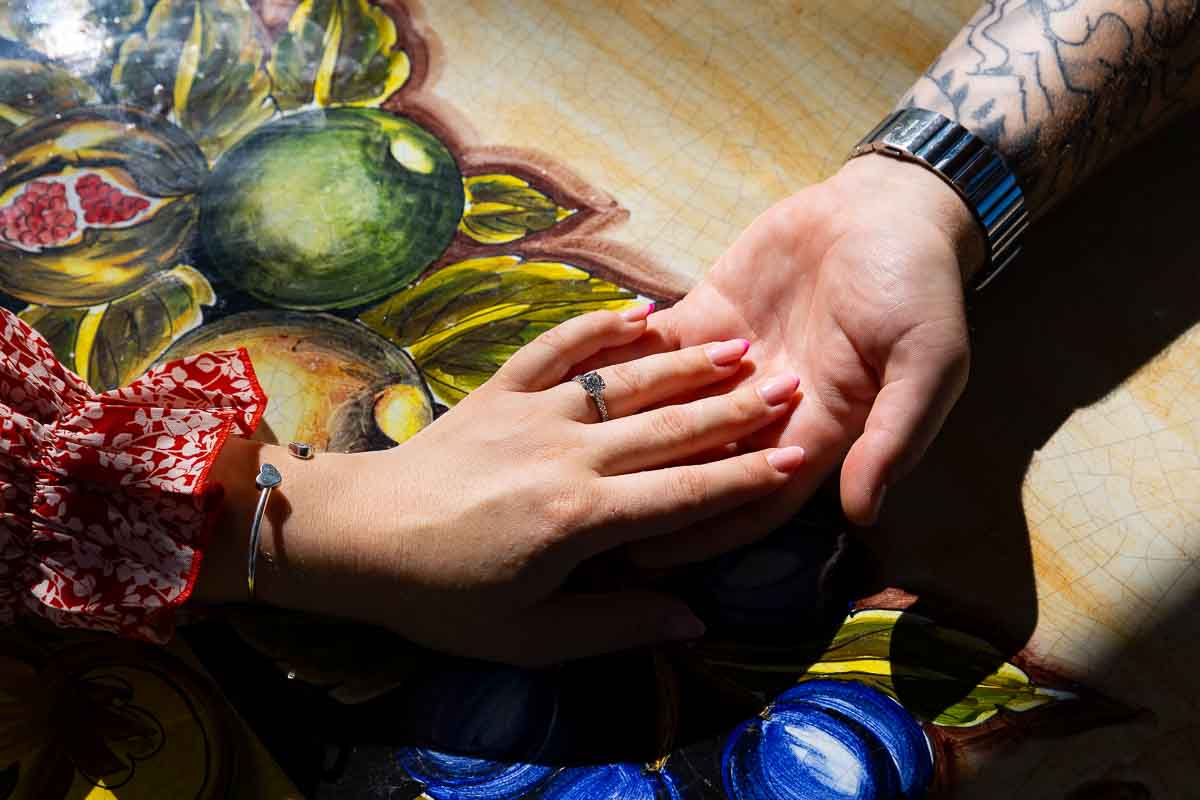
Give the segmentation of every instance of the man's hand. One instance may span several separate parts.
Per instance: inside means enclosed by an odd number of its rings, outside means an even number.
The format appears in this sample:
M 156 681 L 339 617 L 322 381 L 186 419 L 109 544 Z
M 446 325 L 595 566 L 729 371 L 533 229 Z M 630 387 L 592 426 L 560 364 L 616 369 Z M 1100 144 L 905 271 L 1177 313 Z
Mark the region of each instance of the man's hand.
M 791 516 L 843 459 L 840 496 L 849 519 L 864 525 L 875 520 L 888 485 L 903 476 L 921 457 L 963 389 L 968 373 L 969 349 L 964 312 L 963 281 L 982 262 L 984 243 L 980 228 L 955 192 L 925 168 L 872 154 L 852 161 L 831 179 L 804 190 L 766 211 L 745 231 L 696 288 L 672 308 L 651 316 L 651 347 L 664 349 L 741 336 L 753 342 L 748 357 L 756 373 L 797 372 L 805 398 L 790 418 L 749 444 L 754 447 L 782 444 L 806 447 L 809 466 L 778 494 L 691 531 L 638 543 L 633 556 L 645 566 L 663 566 L 706 558 L 762 536 Z M 609 354 L 614 361 L 629 357 L 629 351 Z

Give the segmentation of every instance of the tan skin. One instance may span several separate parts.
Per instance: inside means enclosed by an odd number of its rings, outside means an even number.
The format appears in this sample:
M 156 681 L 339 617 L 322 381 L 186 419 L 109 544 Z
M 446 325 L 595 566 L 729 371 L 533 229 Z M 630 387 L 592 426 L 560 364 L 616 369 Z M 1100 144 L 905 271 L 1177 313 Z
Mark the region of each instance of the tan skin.
M 559 588 L 573 565 L 608 548 L 625 548 L 641 565 L 668 566 L 703 559 L 760 537 L 791 515 L 839 465 L 842 504 L 850 520 L 867 525 L 877 518 L 887 490 L 918 462 L 965 386 L 970 362 L 963 287 L 984 262 L 984 239 L 969 210 L 947 185 L 920 167 L 872 154 L 849 163 L 832 177 L 776 204 L 754 221 L 686 299 L 633 328 L 596 333 L 589 345 L 560 352 L 553 374 L 561 379 L 581 369 L 625 365 L 652 354 L 693 353 L 711 343 L 745 338 L 751 346 L 738 365 L 673 382 L 676 419 L 644 427 L 639 445 L 579 419 L 588 410 L 578 387 L 535 384 L 500 376 L 408 443 L 385 453 L 297 462 L 274 448 L 236 441 L 223 451 L 214 474 L 231 490 L 222 535 L 209 552 L 197 596 L 214 602 L 244 598 L 245 543 L 257 464 L 266 459 L 282 468 L 288 515 L 268 525 L 262 591 L 267 602 L 379 622 L 434 647 L 500 660 L 540 663 L 654 641 L 694 637 L 703 627 L 678 600 L 648 591 L 566 596 Z M 900 103 L 941 111 L 997 148 L 1020 178 L 1036 218 L 1108 161 L 1200 100 L 1200 9 L 1196 0 L 1067 0 L 1055 3 L 987 2 Z M 702 443 L 740 442 L 740 455 L 714 449 L 661 485 L 665 465 L 686 454 L 669 445 L 658 462 L 613 459 L 613 441 L 645 454 L 687 428 L 687 399 L 704 395 L 749 409 L 753 390 L 767 375 L 794 376 L 805 401 L 760 412 L 754 421 L 715 423 Z M 632 399 L 628 419 L 647 416 Z M 660 490 L 638 495 L 642 483 Z
M 602 370 L 612 419 L 601 423 L 588 395 L 570 379 L 575 365 L 606 345 L 623 345 L 645 335 L 645 307 L 625 316 L 601 311 L 566 322 L 516 353 L 491 380 L 411 440 L 388 451 L 351 455 L 325 454 L 305 463 L 276 447 L 235 440 L 222 453 L 212 473 L 228 490 L 218 537 L 207 554 L 196 596 L 202 601 L 221 602 L 246 598 L 246 545 L 257 493 L 252 478 L 264 461 L 277 465 L 284 478 L 264 527 L 257 591 L 264 602 L 383 625 L 427 646 L 471 656 L 524 664 L 540 664 L 659 641 L 699 637 L 704 626 L 680 600 L 646 589 L 570 594 L 560 588 L 576 566 L 596 555 L 647 538 L 667 536 L 774 492 L 805 464 L 800 447 L 771 448 L 684 464 L 786 417 L 799 401 L 797 377 L 789 373 L 727 389 L 711 397 L 674 404 L 737 373 L 748 343 L 734 339 L 646 357 Z

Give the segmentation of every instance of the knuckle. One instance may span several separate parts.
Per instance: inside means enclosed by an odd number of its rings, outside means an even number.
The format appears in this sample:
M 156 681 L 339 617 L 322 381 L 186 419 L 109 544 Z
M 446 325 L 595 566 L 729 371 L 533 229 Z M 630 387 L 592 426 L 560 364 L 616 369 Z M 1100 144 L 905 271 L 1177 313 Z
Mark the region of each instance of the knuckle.
M 771 480 L 778 475 L 777 471 L 770 467 L 765 455 L 761 454 L 737 459 L 739 486 L 749 487 L 761 484 L 767 480 Z
M 682 356 L 685 371 L 692 374 L 702 374 L 710 372 L 714 370 L 714 365 L 710 357 L 707 352 L 707 345 L 690 348 L 686 356 Z
M 586 325 L 597 335 L 607 335 L 619 330 L 622 326 L 622 319 L 617 312 L 609 310 L 597 310 L 577 319 L 581 326 Z
M 731 393 L 728 397 L 728 403 L 731 415 L 736 421 L 745 422 L 757 419 L 765 413 L 766 409 L 765 403 L 756 390 L 745 390 Z
M 670 406 L 659 410 L 652 416 L 652 434 L 655 439 L 662 441 L 684 441 L 693 434 L 693 426 L 689 415 L 680 406 Z
M 612 366 L 608 371 L 613 386 L 620 393 L 630 397 L 640 397 L 648 387 L 645 377 L 638 368 L 626 363 Z
M 703 505 L 708 501 L 710 493 L 710 484 L 705 474 L 696 468 L 681 468 L 676 476 L 673 488 L 677 504 L 681 506 L 688 505 Z
M 534 343 L 555 352 L 563 350 L 567 343 L 568 335 L 569 331 L 564 329 L 564 326 L 559 325 L 544 332 L 535 339 Z
M 548 529 L 546 533 L 549 539 L 556 541 L 566 537 L 584 526 L 594 505 L 592 496 L 594 492 L 585 486 L 565 487 L 551 496 L 545 505 L 544 513 Z
M 623 321 L 622 317 L 617 312 L 610 310 L 602 310 L 594 312 L 599 323 L 605 330 L 613 330 L 622 327 Z

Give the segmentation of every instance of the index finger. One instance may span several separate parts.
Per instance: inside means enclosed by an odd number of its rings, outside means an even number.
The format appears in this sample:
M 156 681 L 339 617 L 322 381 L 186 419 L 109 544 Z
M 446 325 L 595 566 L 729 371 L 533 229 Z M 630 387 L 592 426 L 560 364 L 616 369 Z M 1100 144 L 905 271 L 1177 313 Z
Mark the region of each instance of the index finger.
M 571 374 L 580 374 L 653 355 L 682 349 L 682 341 L 677 329 L 673 307 L 653 313 L 648 319 L 646 330 L 637 340 L 630 343 L 601 350 L 579 363 L 571 370 Z

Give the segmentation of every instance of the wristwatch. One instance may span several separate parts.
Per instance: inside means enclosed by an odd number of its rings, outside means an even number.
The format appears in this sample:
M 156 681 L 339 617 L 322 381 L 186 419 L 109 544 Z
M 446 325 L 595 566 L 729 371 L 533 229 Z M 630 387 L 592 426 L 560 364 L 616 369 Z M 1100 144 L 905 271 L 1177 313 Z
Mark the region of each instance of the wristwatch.
M 856 145 L 847 160 L 870 153 L 878 153 L 920 164 L 934 172 L 959 194 L 983 229 L 988 249 L 987 260 L 973 281 L 973 289 L 981 289 L 994 279 L 1020 252 L 1024 233 L 1030 222 L 1024 196 L 1016 177 L 993 148 L 961 125 L 936 112 L 917 108 L 906 108 L 891 113 Z

